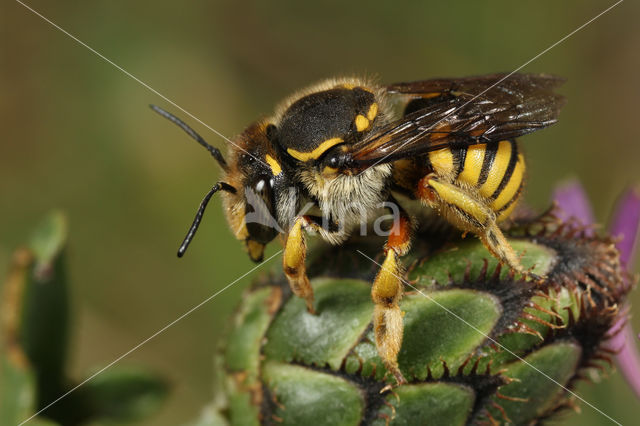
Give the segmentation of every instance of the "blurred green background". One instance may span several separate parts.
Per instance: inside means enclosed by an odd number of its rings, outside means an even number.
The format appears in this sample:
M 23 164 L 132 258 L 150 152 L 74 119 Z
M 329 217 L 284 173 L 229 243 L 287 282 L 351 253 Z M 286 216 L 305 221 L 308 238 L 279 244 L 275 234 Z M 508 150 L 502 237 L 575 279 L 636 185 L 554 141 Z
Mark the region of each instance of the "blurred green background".
M 218 200 L 213 202 L 187 256 L 179 261 L 174 255 L 201 198 L 220 173 L 208 154 L 174 126 L 151 112 L 146 105 L 153 102 L 179 115 L 215 146 L 224 147 L 223 140 L 20 5 L 7 0 L 0 7 L 0 118 L 2 125 L 0 152 L 0 276 L 5 276 L 10 255 L 47 211 L 55 207 L 67 211 L 70 223 L 70 268 L 74 322 L 71 372 L 105 365 L 254 266 L 226 228 Z M 269 115 L 276 103 L 296 89 L 323 78 L 342 75 L 375 75 L 383 82 L 511 71 L 614 3 L 605 1 L 371 2 L 175 2 L 104 0 L 86 2 L 29 0 L 27 4 L 211 126 L 231 138 L 260 115 Z M 524 139 L 529 161 L 529 182 L 525 202 L 540 210 L 547 208 L 554 184 L 571 176 L 580 179 L 593 202 L 598 220 L 605 225 L 617 196 L 629 183 L 640 182 L 637 105 L 640 34 L 637 23 L 640 5 L 629 1 L 621 4 L 522 70 L 553 73 L 569 79 L 561 91 L 569 100 L 557 125 Z M 212 396 L 212 355 L 241 292 L 250 280 L 249 276 L 121 361 L 149 366 L 163 373 L 174 386 L 169 402 L 148 424 L 174 424 L 193 419 Z M 577 390 L 586 399 L 623 424 L 637 421 L 637 403 L 620 376 L 616 374 L 599 385 L 582 384 Z M 563 418 L 569 424 L 603 424 L 606 419 L 582 404 L 583 415 Z M 634 326 L 640 330 L 640 316 L 636 315 Z

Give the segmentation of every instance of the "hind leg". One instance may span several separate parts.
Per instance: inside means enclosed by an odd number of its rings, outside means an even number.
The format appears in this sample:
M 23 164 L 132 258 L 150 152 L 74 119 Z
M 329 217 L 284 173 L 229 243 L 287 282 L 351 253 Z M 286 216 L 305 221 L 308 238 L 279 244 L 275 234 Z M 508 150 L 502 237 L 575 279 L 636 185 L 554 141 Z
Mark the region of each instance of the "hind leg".
M 417 196 L 437 211 L 452 224 L 465 232 L 471 232 L 477 235 L 492 255 L 515 271 L 524 275 L 531 275 L 523 268 L 518 257 L 498 226 L 496 214 L 489 205 L 489 201 L 457 184 L 447 182 L 439 178 L 434 174 L 429 174 L 420 181 L 417 191 Z

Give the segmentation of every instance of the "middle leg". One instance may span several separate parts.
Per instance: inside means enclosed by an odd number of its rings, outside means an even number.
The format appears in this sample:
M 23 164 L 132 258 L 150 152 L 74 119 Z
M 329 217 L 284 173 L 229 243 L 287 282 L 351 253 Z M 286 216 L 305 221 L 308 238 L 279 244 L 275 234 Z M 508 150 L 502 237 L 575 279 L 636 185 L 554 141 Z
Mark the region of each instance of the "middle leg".
M 385 248 L 386 256 L 381 268 L 376 277 L 372 287 L 372 299 L 375 305 L 373 321 L 375 340 L 378 353 L 387 369 L 395 377 L 398 386 L 407 382 L 399 369 L 397 358 L 402 343 L 403 331 L 403 322 L 402 313 L 399 306 L 399 302 L 402 296 L 402 269 L 400 265 L 399 258 L 407 253 L 410 244 L 411 232 L 411 220 L 404 210 L 399 208 L 400 215 L 395 219 Z

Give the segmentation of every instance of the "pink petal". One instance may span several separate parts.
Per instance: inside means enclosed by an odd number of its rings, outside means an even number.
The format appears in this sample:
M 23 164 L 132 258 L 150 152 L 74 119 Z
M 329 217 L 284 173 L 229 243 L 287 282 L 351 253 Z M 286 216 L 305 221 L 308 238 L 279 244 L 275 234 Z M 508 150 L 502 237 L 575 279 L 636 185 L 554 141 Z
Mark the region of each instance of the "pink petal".
M 626 192 L 621 198 L 618 203 L 611 222 L 610 231 L 611 235 L 622 238 L 616 245 L 620 253 L 620 258 L 623 263 L 628 265 L 634 258 L 637 240 L 638 229 L 640 224 L 640 187 L 636 187 Z
M 562 220 L 567 220 L 572 217 L 578 220 L 585 225 L 593 224 L 595 222 L 593 212 L 587 196 L 581 184 L 576 180 L 569 180 L 557 186 L 553 195 L 553 199 L 559 207 L 558 215 Z
M 623 264 L 630 268 L 634 258 L 638 231 L 640 224 L 640 190 L 636 188 L 626 192 L 618 203 L 613 216 L 610 232 L 615 237 L 621 238 L 616 244 L 620 254 L 620 259 Z M 624 328 L 612 337 L 608 345 L 615 350 L 619 350 L 616 359 L 623 376 L 635 393 L 640 399 L 640 352 L 637 347 L 635 334 L 629 321 L 625 321 L 625 318 L 621 316 L 609 332 L 613 334 L 624 322 Z

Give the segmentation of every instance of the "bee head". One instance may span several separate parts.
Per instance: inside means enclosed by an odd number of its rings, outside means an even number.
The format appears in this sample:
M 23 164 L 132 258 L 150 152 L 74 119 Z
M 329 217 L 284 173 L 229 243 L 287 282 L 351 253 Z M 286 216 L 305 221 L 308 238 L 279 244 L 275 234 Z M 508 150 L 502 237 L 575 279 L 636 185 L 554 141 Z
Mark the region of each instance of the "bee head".
M 255 261 L 261 261 L 265 245 L 276 237 L 282 231 L 278 225 L 277 193 L 288 186 L 277 154 L 270 140 L 273 127 L 263 123 L 254 123 L 229 145 L 229 163 L 223 156 L 219 150 L 208 143 L 198 134 L 180 119 L 155 105 L 150 105 L 153 110 L 177 125 L 200 144 L 208 150 L 223 170 L 223 179 L 212 187 L 201 202 L 191 226 L 178 251 L 178 256 L 182 257 L 192 240 L 200 224 L 209 201 L 216 192 L 222 191 L 223 201 L 227 221 L 238 239 L 244 240 L 251 259 Z
M 225 180 L 231 183 L 237 190 L 236 192 L 223 194 L 226 217 L 231 228 L 237 238 L 244 241 L 251 259 L 258 262 L 262 260 L 265 246 L 283 231 L 280 224 L 282 212 L 287 210 L 287 201 L 283 194 L 288 193 L 290 185 L 284 169 L 285 165 L 280 160 L 277 150 L 272 142 L 275 126 L 262 122 L 258 122 L 251 125 L 236 139 L 235 144 L 230 147 L 230 167 L 225 176 Z

